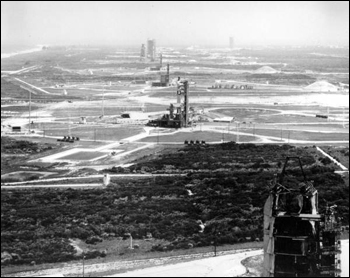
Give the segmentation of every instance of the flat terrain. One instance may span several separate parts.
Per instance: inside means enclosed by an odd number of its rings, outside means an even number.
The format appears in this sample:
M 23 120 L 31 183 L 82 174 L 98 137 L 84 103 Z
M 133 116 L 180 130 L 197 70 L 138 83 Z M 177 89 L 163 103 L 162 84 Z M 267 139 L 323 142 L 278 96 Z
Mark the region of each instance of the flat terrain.
M 53 46 L 46 50 L 2 59 L 1 96 L 2 147 L 1 170 L 2 185 L 14 186 L 17 182 L 29 188 L 22 190 L 10 189 L 2 190 L 2 252 L 18 254 L 2 264 L 2 274 L 45 268 L 60 270 L 65 262 L 71 262 L 72 268 L 61 269 L 65 274 L 79 275 L 81 271 L 81 249 L 86 252 L 89 275 L 110 275 L 155 264 L 148 261 L 139 265 L 130 266 L 132 260 L 197 253 L 209 254 L 213 247 L 215 225 L 219 228 L 218 244 L 223 252 L 246 247 L 239 244 L 258 245 L 262 235 L 262 207 L 273 175 L 279 172 L 286 156 L 300 156 L 309 178 L 313 180 L 320 193 L 320 205 L 323 210 L 326 201 L 336 205 L 348 225 L 348 174 L 334 162 L 338 161 L 348 168 L 349 122 L 349 49 L 303 47 L 297 48 L 222 49 L 194 48 L 158 48 L 163 57 L 163 66 L 159 72 L 150 69 L 160 62 L 140 61 L 138 48 Z M 195 125 L 179 130 L 150 127 L 140 123 L 137 117 L 156 119 L 168 113 L 169 103 L 176 103 L 176 80 L 179 76 L 190 81 L 189 99 Z M 170 63 L 170 84 L 166 87 L 152 87 L 150 83 L 160 80 L 160 75 L 166 73 L 166 63 Z M 215 264 L 222 264 L 221 258 L 203 265 L 204 273 L 192 273 L 204 276 L 218 274 Z M 129 250 L 125 233 L 131 233 L 138 248 Z M 124 112 L 137 112 L 138 116 L 120 125 Z M 111 187 L 101 187 L 101 175 L 111 174 Z M 75 143 L 57 142 L 64 136 L 80 137 Z M 185 146 L 184 140 L 207 141 L 205 145 Z M 113 272 L 116 265 L 109 262 L 125 260 L 124 268 Z M 333 162 L 315 148 L 316 144 L 337 161 Z M 298 182 L 298 174 L 292 169 L 290 183 Z M 117 177 L 126 174 L 146 175 L 142 178 Z M 205 232 L 201 234 L 198 219 L 207 224 Z M 184 273 L 199 268 L 189 264 L 184 269 Z M 220 122 L 222 117 L 233 117 L 232 123 Z M 21 126 L 21 133 L 12 132 L 12 126 Z M 39 189 L 29 187 L 36 184 L 43 186 Z M 29 97 L 31 97 L 31 110 L 29 114 Z M 163 259 L 165 264 L 173 260 Z M 30 266 L 33 260 L 38 266 Z M 241 89 L 246 84 L 250 89 Z

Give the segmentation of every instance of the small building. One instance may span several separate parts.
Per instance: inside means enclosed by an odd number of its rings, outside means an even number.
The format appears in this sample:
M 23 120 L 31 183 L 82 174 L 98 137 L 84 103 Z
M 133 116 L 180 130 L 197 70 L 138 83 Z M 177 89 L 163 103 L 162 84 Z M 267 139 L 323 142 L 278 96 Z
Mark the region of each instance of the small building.
M 19 126 L 12 126 L 12 132 L 21 132 L 21 127 Z
M 160 71 L 161 67 L 162 66 L 153 66 L 155 67 L 150 67 L 150 71 Z
M 87 122 L 86 117 L 81 117 L 79 123 L 82 124 L 86 124 Z
M 121 113 L 121 118 L 117 119 L 117 123 L 120 124 L 147 124 L 149 121 L 148 115 L 140 112 L 126 112 L 122 114 Z

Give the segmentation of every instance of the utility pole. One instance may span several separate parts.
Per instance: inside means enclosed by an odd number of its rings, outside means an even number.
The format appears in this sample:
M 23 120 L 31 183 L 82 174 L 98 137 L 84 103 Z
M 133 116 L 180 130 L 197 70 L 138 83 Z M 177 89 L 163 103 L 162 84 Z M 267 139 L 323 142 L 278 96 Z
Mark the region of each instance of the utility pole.
M 133 239 L 131 233 L 130 236 L 130 249 L 133 249 Z
M 85 257 L 86 259 L 84 252 L 83 254 L 83 277 L 85 277 Z
M 157 126 L 157 144 L 159 144 L 159 128 Z
M 216 257 L 217 249 L 217 225 L 215 225 L 214 236 L 214 257 Z
M 70 119 L 70 115 L 69 113 L 68 124 L 68 136 L 71 136 L 71 132 Z
M 327 120 L 329 123 L 329 116 L 330 114 L 329 107 L 327 107 Z
M 288 144 L 290 141 L 290 130 L 288 130 Z
M 104 97 L 105 89 L 105 85 L 103 85 L 103 89 L 102 100 L 102 117 L 104 117 Z
M 134 249 L 133 246 L 133 242 L 132 244 L 133 239 L 131 233 L 125 233 L 124 236 L 129 236 L 130 240 L 130 244 L 129 249 Z
M 219 224 L 215 223 L 214 226 L 215 224 L 214 229 L 214 243 L 213 241 L 214 247 L 214 257 L 218 256 L 217 255 L 217 236 L 221 234 L 221 233 L 217 231 L 217 225 Z
M 283 129 L 281 127 L 281 142 L 283 139 Z
M 186 81 L 184 82 L 185 90 L 185 97 L 184 101 L 185 105 L 185 127 L 188 127 L 189 123 L 189 86 L 188 81 Z
M 29 89 L 29 133 L 31 133 L 31 89 Z

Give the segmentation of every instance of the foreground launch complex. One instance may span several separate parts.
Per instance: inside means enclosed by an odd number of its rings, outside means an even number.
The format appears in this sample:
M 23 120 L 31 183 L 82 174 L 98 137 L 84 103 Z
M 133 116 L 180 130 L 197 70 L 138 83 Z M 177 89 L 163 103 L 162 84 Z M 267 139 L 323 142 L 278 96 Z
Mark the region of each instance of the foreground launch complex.
M 340 237 L 341 226 L 335 215 L 335 206 L 331 207 L 327 207 L 324 214 L 319 214 L 318 201 L 318 192 L 314 187 L 312 181 L 307 181 L 301 165 L 300 157 L 288 157 L 279 179 L 275 179 L 273 186 L 264 208 L 264 277 L 340 277 Z M 305 181 L 299 184 L 297 189 L 291 188 L 284 184 L 284 177 L 287 163 L 289 159 L 297 159 L 299 164 Z

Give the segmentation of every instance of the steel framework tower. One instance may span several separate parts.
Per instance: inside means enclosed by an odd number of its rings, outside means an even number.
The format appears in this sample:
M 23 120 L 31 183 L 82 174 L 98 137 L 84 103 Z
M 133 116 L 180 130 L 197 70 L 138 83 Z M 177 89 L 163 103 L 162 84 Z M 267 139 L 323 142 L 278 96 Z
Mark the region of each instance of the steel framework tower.
M 264 207 L 264 277 L 339 277 L 341 272 L 340 267 L 340 242 L 339 237 L 341 230 L 340 224 L 335 216 L 335 207 L 327 207 L 325 214 L 319 214 L 318 209 L 318 193 L 311 181 L 307 181 L 301 165 L 300 157 L 288 157 L 281 174 L 279 180 L 275 179 L 272 189 Z M 296 189 L 282 185 L 287 163 L 289 159 L 298 159 L 299 163 L 304 179 Z

